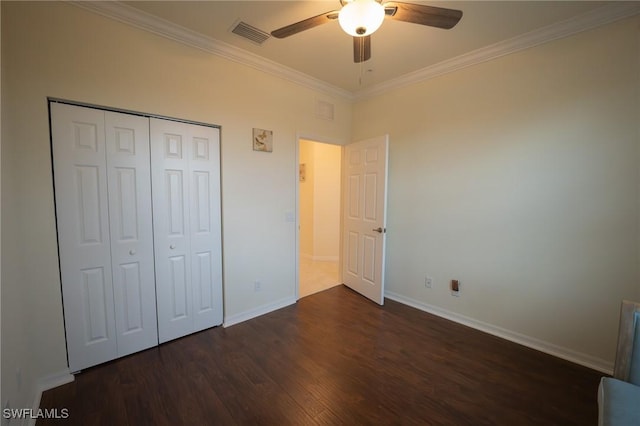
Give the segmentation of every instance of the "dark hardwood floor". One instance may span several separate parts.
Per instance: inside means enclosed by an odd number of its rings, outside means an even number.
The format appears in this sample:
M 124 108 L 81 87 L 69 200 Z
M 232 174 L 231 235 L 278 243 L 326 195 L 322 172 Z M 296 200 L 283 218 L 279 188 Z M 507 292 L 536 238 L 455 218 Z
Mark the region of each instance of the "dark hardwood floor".
M 53 423 L 88 425 L 341 425 L 382 424 L 431 425 L 597 425 L 596 392 L 601 373 L 556 358 L 388 300 L 382 308 L 341 285 L 300 300 L 297 304 L 231 327 L 210 329 L 113 362 L 89 369 L 76 376 L 76 381 L 43 393 L 40 408 L 68 408 L 70 416 L 67 420 L 38 420 L 38 426 Z

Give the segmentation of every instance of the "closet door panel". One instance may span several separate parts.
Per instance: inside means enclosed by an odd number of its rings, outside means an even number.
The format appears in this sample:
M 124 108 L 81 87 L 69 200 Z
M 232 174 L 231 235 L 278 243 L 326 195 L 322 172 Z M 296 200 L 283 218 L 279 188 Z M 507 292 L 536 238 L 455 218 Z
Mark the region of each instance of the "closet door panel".
M 65 324 L 70 368 L 72 372 L 115 358 L 117 354 L 111 263 L 104 123 L 104 113 L 98 110 L 54 103 L 51 107 L 54 174 L 57 222 Z
M 148 118 L 128 114 L 105 112 L 111 248 L 118 355 L 123 356 L 154 346 L 158 344 L 156 312 L 155 279 L 151 206 L 151 191 L 149 133 L 149 122 Z
M 222 323 L 222 293 L 221 250 L 219 129 L 203 126 L 157 119 L 151 119 L 152 159 L 152 173 L 154 193 L 154 225 L 157 286 L 159 341 L 163 342 Z
M 192 125 L 191 130 L 189 171 L 191 179 L 191 206 L 190 211 L 191 235 L 191 263 L 193 282 L 194 330 L 197 331 L 221 324 L 223 319 L 222 308 L 221 233 L 220 204 L 220 146 L 219 129 L 202 126 Z
M 189 236 L 190 232 L 188 196 L 190 192 L 188 176 L 189 126 L 182 123 L 150 118 L 153 200 L 153 225 L 154 229 L 158 331 L 160 343 L 186 335 L 193 331 L 193 318 L 190 246 Z

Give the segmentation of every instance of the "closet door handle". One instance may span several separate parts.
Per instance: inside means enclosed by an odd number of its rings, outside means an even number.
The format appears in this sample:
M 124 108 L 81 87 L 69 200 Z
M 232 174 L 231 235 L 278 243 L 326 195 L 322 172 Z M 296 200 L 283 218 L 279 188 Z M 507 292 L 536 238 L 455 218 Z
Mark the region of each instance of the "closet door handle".
M 129 249 L 129 253 L 130 255 L 134 255 L 136 254 L 136 250 L 135 249 L 131 249 L 130 251 Z
M 176 248 L 175 244 L 172 244 L 168 247 L 173 250 L 174 249 Z

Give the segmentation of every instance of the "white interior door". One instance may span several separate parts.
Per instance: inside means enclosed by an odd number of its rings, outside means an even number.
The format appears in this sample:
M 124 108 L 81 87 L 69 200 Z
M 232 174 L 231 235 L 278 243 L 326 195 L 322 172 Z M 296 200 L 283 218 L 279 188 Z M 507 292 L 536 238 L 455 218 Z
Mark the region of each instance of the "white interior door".
M 193 318 L 190 258 L 188 193 L 188 131 L 183 123 L 175 123 L 152 118 L 150 126 L 151 136 L 152 182 L 154 193 L 153 199 L 157 305 L 159 343 L 161 343 L 190 333 L 193 328 Z
M 190 135 L 191 155 L 189 159 L 190 193 L 191 257 L 194 322 L 194 332 L 222 324 L 223 319 L 222 306 L 222 271 L 220 166 L 220 130 L 212 127 L 190 125 Z
M 388 135 L 349 144 L 345 148 L 344 177 L 345 189 L 344 193 L 343 258 L 343 276 L 344 284 L 379 304 L 384 304 L 384 266 L 386 230 L 386 199 L 388 148 Z
M 222 324 L 222 291 L 220 219 L 219 129 L 151 118 L 151 142 L 155 252 L 159 343 L 186 335 L 195 331 Z
M 154 346 L 158 344 L 156 312 L 156 304 L 151 205 L 151 186 L 149 140 L 149 118 L 113 112 L 104 112 L 105 118 L 110 234 L 118 356 L 124 356 Z
M 115 327 L 109 228 L 104 111 L 54 103 L 51 108 L 56 208 L 65 323 L 70 371 L 75 371 L 113 359 L 117 357 L 117 348 Z
M 220 190 L 220 130 L 215 128 L 57 103 L 52 103 L 51 108 L 56 206 L 66 332 L 70 370 L 76 371 L 132 353 L 184 335 L 222 323 L 222 268 Z M 152 181 L 154 194 L 153 201 L 151 195 Z

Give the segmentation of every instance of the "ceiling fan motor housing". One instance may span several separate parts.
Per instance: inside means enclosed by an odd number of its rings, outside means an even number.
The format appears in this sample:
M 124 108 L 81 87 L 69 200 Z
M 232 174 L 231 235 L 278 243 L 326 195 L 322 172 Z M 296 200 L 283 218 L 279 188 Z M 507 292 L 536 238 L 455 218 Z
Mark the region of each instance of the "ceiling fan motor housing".
M 344 31 L 350 35 L 358 37 L 367 36 L 373 33 L 381 26 L 385 16 L 385 9 L 377 0 L 354 0 L 344 5 L 339 14 L 339 22 Z

